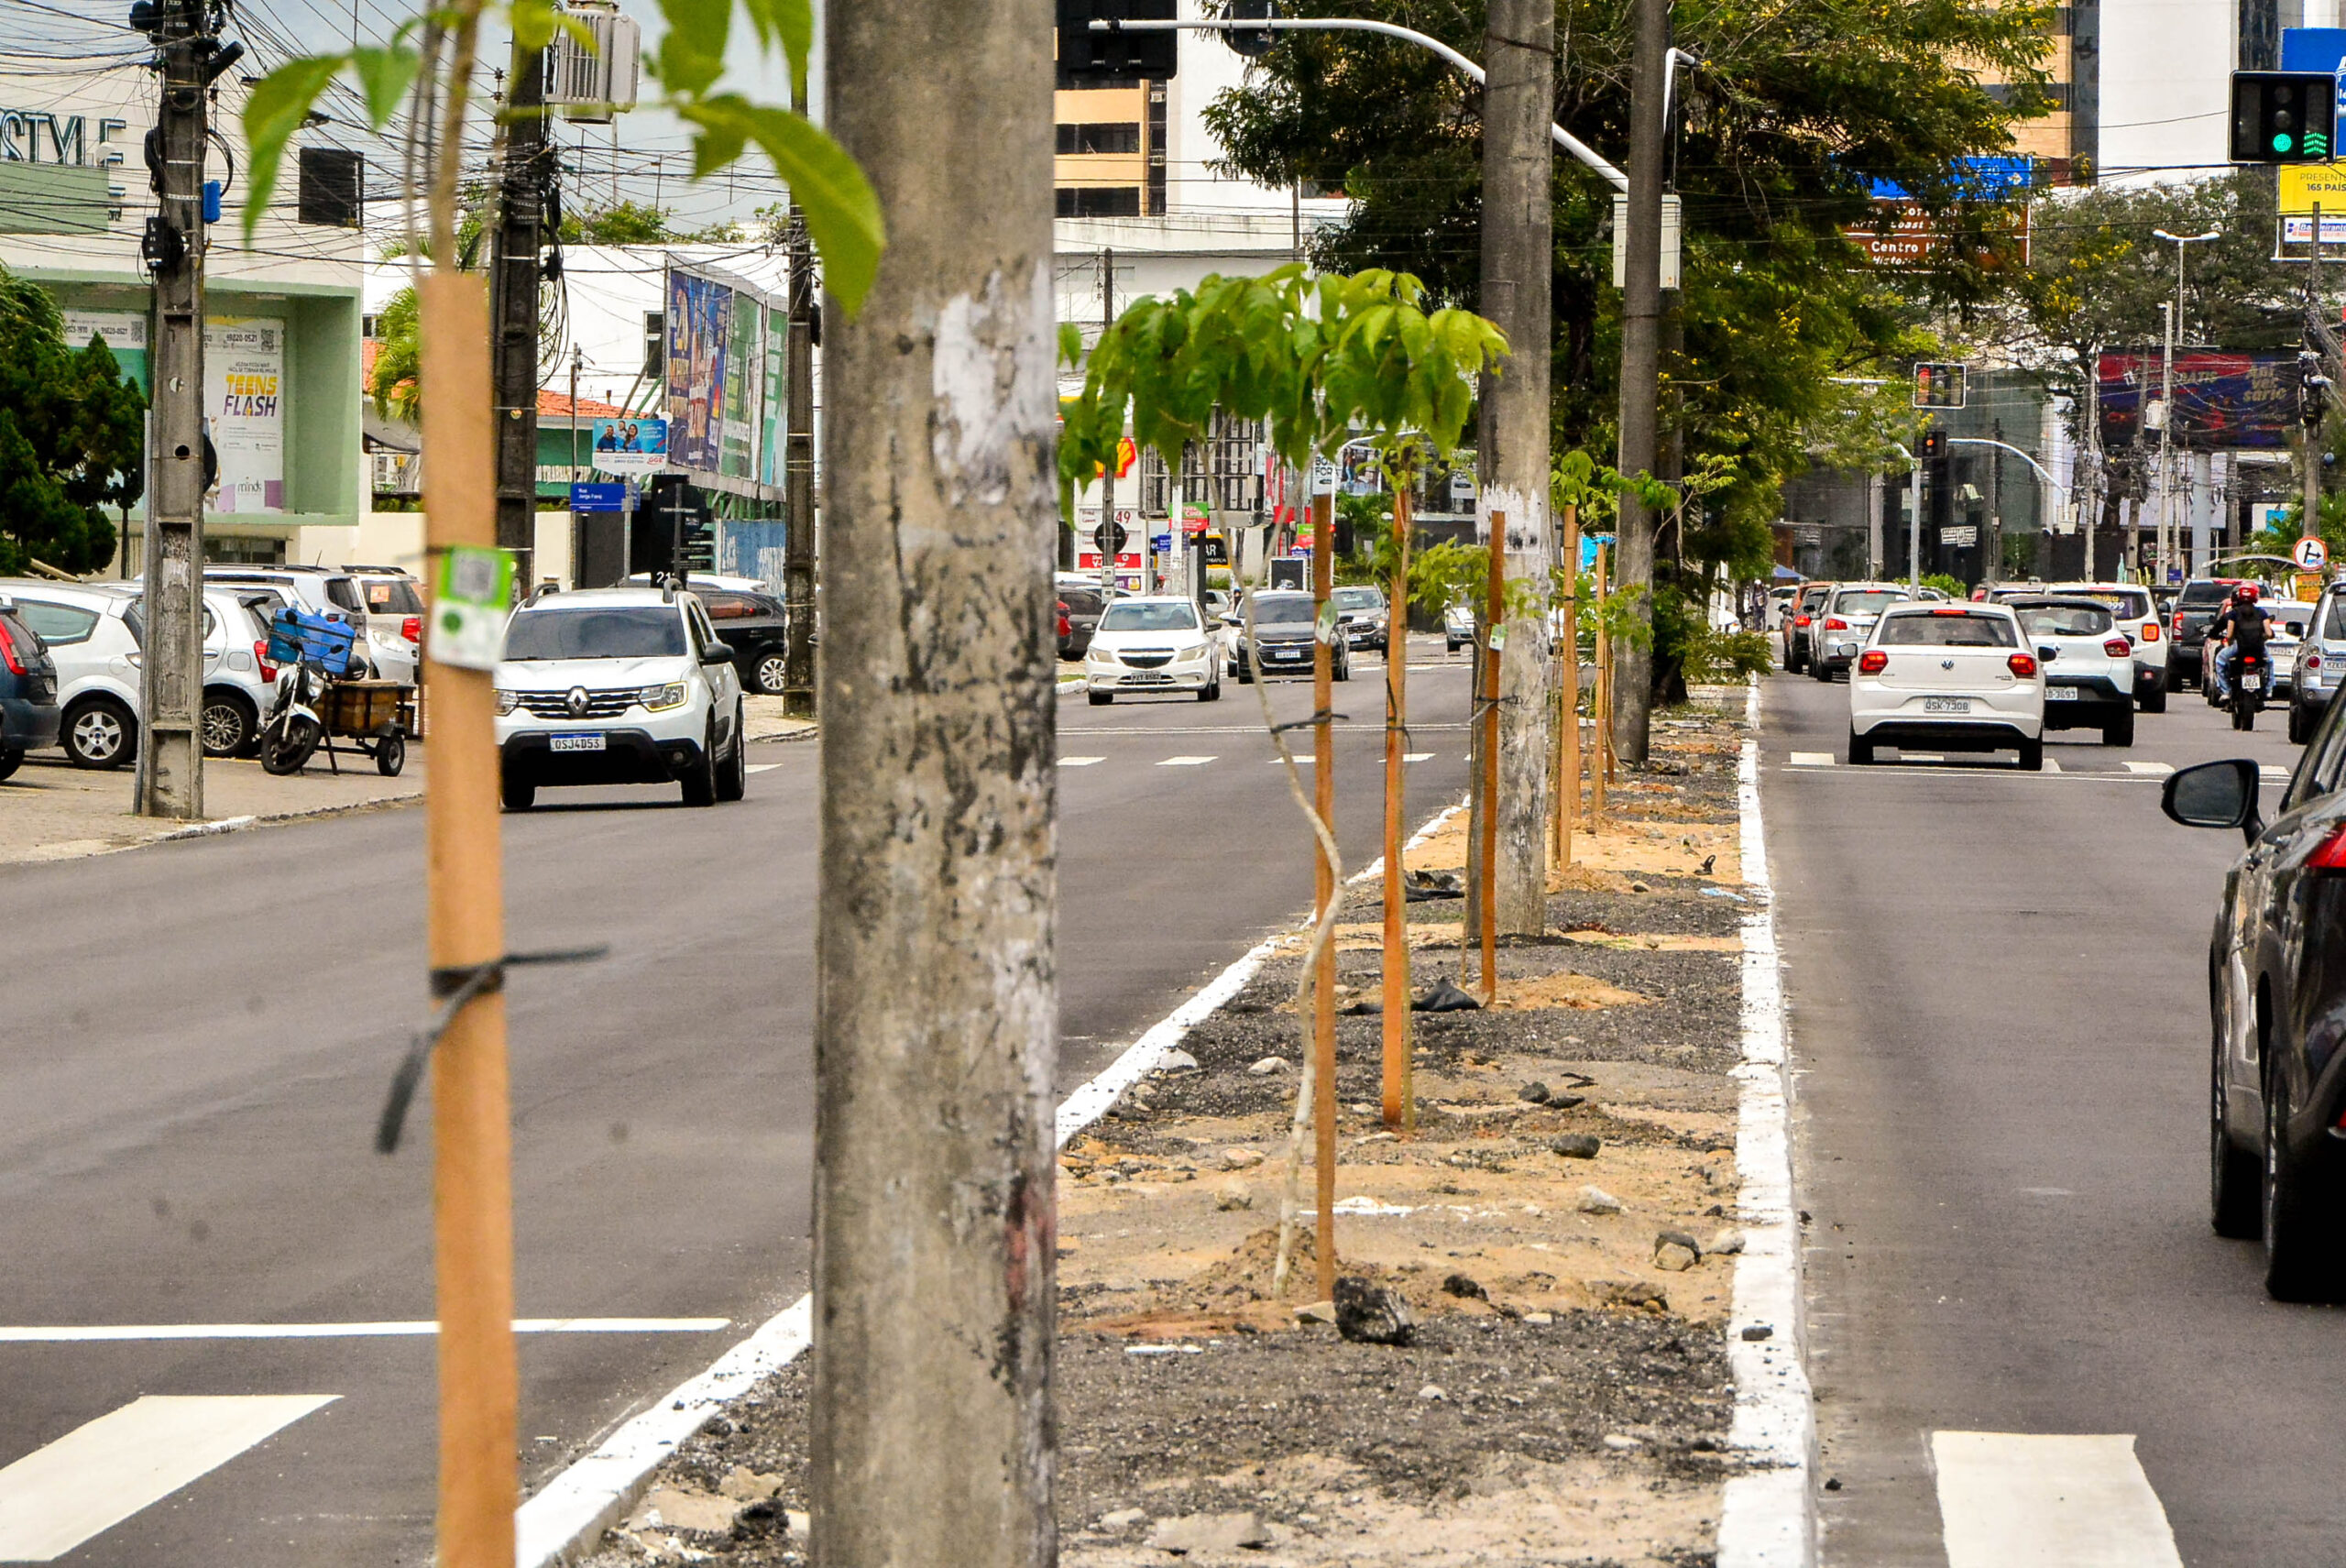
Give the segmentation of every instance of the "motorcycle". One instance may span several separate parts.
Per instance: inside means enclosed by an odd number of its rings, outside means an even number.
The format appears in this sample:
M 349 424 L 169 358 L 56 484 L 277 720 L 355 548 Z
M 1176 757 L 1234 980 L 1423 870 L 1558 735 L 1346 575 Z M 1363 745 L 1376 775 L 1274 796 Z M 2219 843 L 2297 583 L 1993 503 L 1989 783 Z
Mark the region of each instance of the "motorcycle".
M 2264 706 L 2269 685 L 2270 664 L 2264 654 L 2242 652 L 2234 660 L 2231 674 L 2232 726 L 2235 730 L 2253 730 L 2256 714 Z
M 324 725 L 316 707 L 325 689 L 324 674 L 307 660 L 296 660 L 280 666 L 270 707 L 262 724 L 258 741 L 260 761 L 266 773 L 282 776 L 299 772 L 315 751 L 323 736 Z

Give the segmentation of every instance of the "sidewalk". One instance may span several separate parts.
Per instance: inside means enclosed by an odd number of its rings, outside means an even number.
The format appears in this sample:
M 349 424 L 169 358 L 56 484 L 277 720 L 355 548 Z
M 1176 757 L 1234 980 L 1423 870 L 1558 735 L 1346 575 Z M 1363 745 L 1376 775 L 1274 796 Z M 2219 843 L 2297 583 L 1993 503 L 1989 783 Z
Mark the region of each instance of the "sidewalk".
M 0 783 L 0 864 L 69 860 L 145 844 L 186 832 L 194 825 L 132 816 L 136 768 L 97 772 L 74 768 L 58 751 L 31 754 L 13 776 Z M 280 778 L 266 774 L 257 761 L 206 760 L 203 775 L 208 819 L 215 824 L 241 818 L 265 820 L 384 806 L 422 798 L 427 747 L 411 741 L 400 777 L 384 778 L 367 757 L 343 758 L 340 777 L 327 771 L 323 753 L 301 773 Z

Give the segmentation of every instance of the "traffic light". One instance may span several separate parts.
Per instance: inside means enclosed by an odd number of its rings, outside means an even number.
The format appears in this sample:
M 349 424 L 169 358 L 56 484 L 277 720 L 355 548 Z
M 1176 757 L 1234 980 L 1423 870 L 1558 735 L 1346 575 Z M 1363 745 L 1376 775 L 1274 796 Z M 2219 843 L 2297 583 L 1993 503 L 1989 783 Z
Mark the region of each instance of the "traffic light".
M 1923 432 L 1921 443 L 1921 455 L 1927 460 L 1935 460 L 1946 456 L 1946 434 L 1942 429 L 1931 428 Z
M 2326 161 L 2332 156 L 2336 131 L 2337 79 L 2330 72 L 2236 71 L 2232 73 L 2231 158 L 2233 162 L 2274 164 Z
M 1171 30 L 1127 31 L 1094 31 L 1092 21 L 1177 20 L 1177 0 L 1057 0 L 1057 86 L 1062 90 L 1135 84 L 1140 80 L 1165 81 L 1178 74 L 1178 32 Z
M 2318 427 L 2323 421 L 2330 382 L 2323 372 L 2320 356 L 2309 348 L 2301 351 L 2298 356 L 2297 373 L 2300 400 L 2301 421 L 2308 427 Z
M 1261 58 L 1267 53 L 1277 36 L 1271 29 L 1249 30 L 1234 29 L 1222 33 L 1223 39 L 1233 51 L 1249 58 Z M 1277 0 L 1230 0 L 1224 16 L 1230 20 L 1251 20 L 1273 17 L 1279 14 Z
M 1966 367 L 1960 364 L 1923 363 L 1915 365 L 1913 406 L 1918 409 L 1962 409 L 1968 402 L 1968 375 Z

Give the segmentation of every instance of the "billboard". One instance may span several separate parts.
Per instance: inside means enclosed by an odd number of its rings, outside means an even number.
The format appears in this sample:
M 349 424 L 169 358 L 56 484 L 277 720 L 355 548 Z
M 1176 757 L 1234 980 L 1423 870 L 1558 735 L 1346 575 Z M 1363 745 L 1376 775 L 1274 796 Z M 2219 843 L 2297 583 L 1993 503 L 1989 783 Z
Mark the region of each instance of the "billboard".
M 2196 449 L 2286 447 L 2297 417 L 2294 352 L 2235 352 L 2179 348 L 2174 357 L 2174 442 Z M 2131 446 L 2141 437 L 2143 402 L 2158 398 L 2163 363 L 2157 352 L 2103 352 L 2099 364 L 2099 434 L 2104 446 Z
M 594 424 L 592 465 L 597 471 L 618 475 L 646 475 L 663 468 L 668 463 L 668 424 L 663 419 L 597 419 Z
M 204 329 L 204 400 L 209 432 L 218 457 L 217 487 L 210 506 L 220 513 L 280 513 L 285 510 L 283 395 L 285 322 L 274 318 L 209 317 Z
M 696 476 L 696 484 L 728 478 L 737 483 L 714 487 L 744 494 L 783 484 L 783 411 L 786 400 L 786 313 L 778 302 L 748 283 L 707 269 L 692 268 L 672 261 L 667 273 L 665 406 L 669 429 L 668 465 Z
M 664 324 L 667 365 L 666 411 L 672 431 L 669 457 L 679 468 L 712 474 L 719 471 L 724 421 L 726 417 L 727 360 L 732 339 L 734 291 L 723 282 L 671 268 Z

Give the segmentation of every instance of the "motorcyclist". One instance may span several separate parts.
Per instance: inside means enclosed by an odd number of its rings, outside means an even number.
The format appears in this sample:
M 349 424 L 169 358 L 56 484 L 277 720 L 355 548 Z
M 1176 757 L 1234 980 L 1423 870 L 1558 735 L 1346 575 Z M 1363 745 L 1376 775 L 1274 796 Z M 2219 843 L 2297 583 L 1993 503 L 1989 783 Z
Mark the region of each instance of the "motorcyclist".
M 2230 602 L 2210 625 L 2209 635 L 2220 643 L 2213 663 L 2219 699 L 2229 700 L 2231 694 L 2231 672 L 2239 656 L 2245 653 L 2262 658 L 2266 649 L 2269 617 L 2258 602 L 2255 587 L 2248 583 L 2236 586 Z

